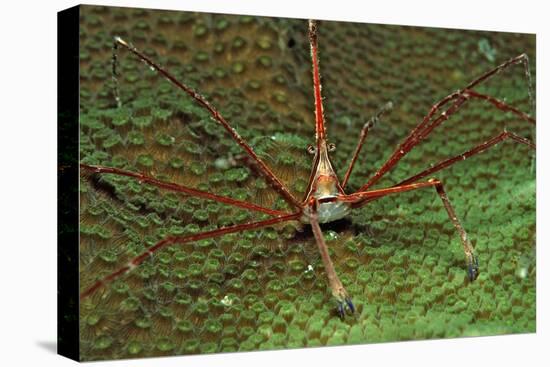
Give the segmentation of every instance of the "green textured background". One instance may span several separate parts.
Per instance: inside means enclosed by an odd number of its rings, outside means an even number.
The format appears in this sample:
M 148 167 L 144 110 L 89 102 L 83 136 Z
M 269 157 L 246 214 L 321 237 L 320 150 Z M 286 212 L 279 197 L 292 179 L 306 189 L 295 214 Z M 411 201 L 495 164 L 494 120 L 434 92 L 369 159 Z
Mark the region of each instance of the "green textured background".
M 349 218 L 323 227 L 335 265 L 357 308 L 356 315 L 338 319 L 311 230 L 295 223 L 167 248 L 125 276 L 81 302 L 80 310 L 81 359 L 88 360 L 346 344 L 529 332 L 535 332 L 535 189 L 534 154 L 525 147 L 508 142 L 434 175 L 442 181 L 479 255 L 480 277 L 472 284 L 467 281 L 462 245 L 435 191 L 428 189 L 386 197 L 354 212 Z M 300 198 L 304 193 L 312 161 L 305 149 L 314 137 L 313 97 L 306 20 L 298 20 L 82 6 L 81 11 L 81 122 L 81 162 L 119 167 L 271 207 L 286 208 L 286 204 L 245 163 L 241 149 L 194 102 L 123 49 L 119 51 L 121 109 L 116 108 L 111 87 L 111 60 L 112 37 L 119 34 L 208 98 Z M 461 87 L 481 73 L 522 52 L 529 54 L 534 81 L 535 36 L 530 35 L 330 22 L 319 23 L 320 63 L 329 140 L 338 146 L 332 160 L 342 176 L 363 123 L 388 99 L 396 106 L 370 134 L 350 180 L 348 192 L 361 186 L 438 99 Z M 183 235 L 227 225 L 262 219 L 262 215 L 160 190 L 132 179 L 113 176 L 81 175 L 80 279 L 82 291 L 167 235 Z M 500 132 L 504 128 L 534 140 L 535 128 L 484 103 L 473 100 L 408 155 L 376 187 L 386 187 L 416 173 L 443 158 L 458 154 Z M 515 66 L 478 89 L 530 112 L 525 74 L 522 66 Z

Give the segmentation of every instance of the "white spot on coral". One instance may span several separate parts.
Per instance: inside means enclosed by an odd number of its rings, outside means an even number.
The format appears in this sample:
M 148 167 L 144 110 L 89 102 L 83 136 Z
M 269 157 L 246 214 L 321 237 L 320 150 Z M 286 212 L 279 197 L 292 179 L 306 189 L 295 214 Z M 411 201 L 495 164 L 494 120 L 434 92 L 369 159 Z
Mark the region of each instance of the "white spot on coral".
M 231 163 L 229 159 L 221 157 L 215 160 L 214 165 L 216 168 L 223 169 L 227 169 L 231 167 Z
M 227 306 L 231 306 L 233 304 L 233 300 L 229 297 L 227 295 L 220 301 L 223 305 Z

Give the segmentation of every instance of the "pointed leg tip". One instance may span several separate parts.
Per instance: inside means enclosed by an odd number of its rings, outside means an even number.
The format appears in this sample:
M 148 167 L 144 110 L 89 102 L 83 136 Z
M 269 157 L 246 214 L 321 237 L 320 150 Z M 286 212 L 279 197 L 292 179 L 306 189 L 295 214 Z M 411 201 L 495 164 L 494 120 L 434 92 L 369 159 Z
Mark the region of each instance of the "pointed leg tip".
M 337 309 L 339 317 L 343 320 L 345 316 L 344 306 L 343 303 L 339 302 L 338 303 Z
M 351 299 L 350 298 L 346 298 L 346 300 L 345 300 L 348 307 L 351 313 L 355 313 L 355 307 Z

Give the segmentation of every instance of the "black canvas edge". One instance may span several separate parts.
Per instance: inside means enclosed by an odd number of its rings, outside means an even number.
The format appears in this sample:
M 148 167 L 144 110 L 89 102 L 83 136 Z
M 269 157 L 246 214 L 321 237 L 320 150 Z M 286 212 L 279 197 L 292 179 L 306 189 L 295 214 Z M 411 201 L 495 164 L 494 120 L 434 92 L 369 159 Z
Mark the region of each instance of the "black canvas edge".
M 57 111 L 58 123 L 57 136 L 58 140 L 57 155 L 58 164 L 57 171 L 57 185 L 58 205 L 57 209 L 58 223 L 57 304 L 57 353 L 73 360 L 80 360 L 79 347 L 79 212 L 79 61 L 79 26 L 80 6 L 76 6 L 57 13 Z

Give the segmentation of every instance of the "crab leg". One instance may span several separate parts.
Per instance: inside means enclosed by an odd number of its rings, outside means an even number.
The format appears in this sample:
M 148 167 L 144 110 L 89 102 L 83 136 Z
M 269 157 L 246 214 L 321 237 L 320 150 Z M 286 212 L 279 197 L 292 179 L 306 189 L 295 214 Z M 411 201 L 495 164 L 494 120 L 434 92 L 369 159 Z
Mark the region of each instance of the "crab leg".
M 447 96 L 433 105 L 429 112 L 417 126 L 397 148 L 390 157 L 378 171 L 357 191 L 365 191 L 381 179 L 383 175 L 393 168 L 400 160 L 404 156 L 414 147 L 427 137 L 432 131 L 460 109 L 467 100 L 473 98 L 484 100 L 496 107 L 504 112 L 510 112 L 522 119 L 534 124 L 535 120 L 530 116 L 507 104 L 493 97 L 476 92 L 471 89 L 489 79 L 503 70 L 513 65 L 522 63 L 525 67 L 525 71 L 528 82 L 528 92 L 531 102 L 534 103 L 532 97 L 530 76 L 527 56 L 522 54 L 511 59 L 487 72 L 473 81 L 464 88 Z M 441 108 L 451 102 L 451 106 L 432 121 L 432 119 Z
M 234 206 L 255 211 L 262 212 L 266 214 L 278 216 L 288 214 L 281 211 L 266 208 L 250 203 L 218 195 L 181 185 L 169 182 L 159 180 L 144 174 L 134 172 L 116 168 L 93 165 L 89 165 L 80 163 L 80 167 L 93 173 L 108 174 L 112 174 L 136 178 L 141 182 L 153 185 L 165 189 L 173 191 L 180 192 L 197 197 L 215 201 Z
M 360 137 L 353 155 L 347 170 L 342 181 L 341 186 L 344 189 L 348 181 L 358 156 L 363 146 L 369 131 L 373 127 L 378 123 L 380 119 L 383 114 L 389 111 L 393 108 L 393 102 L 388 102 L 377 112 L 375 116 L 371 117 L 364 125 L 360 133 Z
M 311 213 L 309 218 L 313 233 L 322 259 L 332 293 L 337 302 L 337 309 L 340 317 L 343 318 L 345 313 L 345 309 L 346 305 L 352 313 L 356 310 L 347 292 L 341 282 L 334 268 L 334 266 L 329 254 L 327 246 L 318 221 L 317 208 L 318 204 L 317 200 L 312 200 L 311 204 Z
M 443 169 L 447 168 L 455 163 L 463 161 L 477 154 L 483 153 L 490 148 L 495 146 L 499 143 L 508 139 L 527 146 L 532 149 L 536 149 L 535 144 L 529 140 L 511 132 L 504 131 L 496 136 L 478 145 L 463 153 L 439 162 L 431 167 L 422 171 L 415 175 L 402 181 L 392 187 L 397 187 L 410 184 Z M 377 198 L 373 197 L 368 197 L 352 204 L 356 208 L 360 207 Z
M 315 20 L 309 20 L 309 38 L 311 54 L 314 91 L 315 107 L 316 129 L 316 136 L 317 148 L 320 149 L 320 144 L 326 140 L 326 132 L 324 114 L 321 91 L 321 82 L 320 78 L 318 54 L 317 35 L 317 25 Z
M 175 244 L 182 244 L 220 236 L 231 233 L 240 232 L 246 230 L 256 229 L 284 222 L 298 219 L 301 213 L 295 213 L 282 216 L 276 217 L 261 221 L 236 225 L 228 227 L 222 228 L 188 236 L 177 236 L 167 237 L 157 243 L 138 256 L 129 261 L 127 264 L 114 272 L 102 278 L 89 287 L 80 295 L 80 299 L 84 299 L 92 294 L 99 288 L 128 273 L 157 252 L 162 249 Z
M 352 203 L 360 203 L 366 199 L 380 198 L 391 194 L 400 193 L 427 187 L 434 187 L 444 206 L 450 219 L 458 233 L 464 249 L 468 270 L 468 276 L 471 281 L 475 280 L 478 274 L 478 263 L 477 258 L 474 254 L 474 249 L 462 225 L 459 220 L 449 199 L 444 189 L 442 182 L 436 179 L 431 179 L 427 181 L 397 186 L 388 188 L 372 190 L 343 196 L 338 199 Z
M 198 104 L 210 112 L 213 119 L 223 126 L 237 144 L 241 146 L 250 157 L 258 166 L 259 170 L 267 180 L 284 198 L 288 202 L 298 209 L 301 206 L 299 201 L 294 197 L 283 183 L 275 175 L 271 170 L 260 158 L 251 147 L 210 103 L 201 95 L 185 84 L 177 80 L 173 75 L 153 61 L 135 47 L 119 37 L 115 37 L 114 50 L 116 52 L 117 46 L 120 45 L 126 48 L 149 66 L 157 71 L 173 84 L 193 98 Z M 116 56 L 112 58 L 116 61 Z

